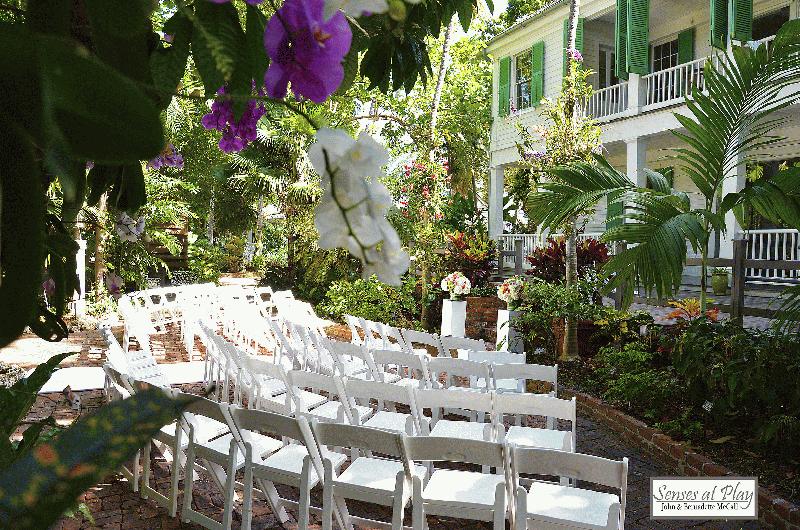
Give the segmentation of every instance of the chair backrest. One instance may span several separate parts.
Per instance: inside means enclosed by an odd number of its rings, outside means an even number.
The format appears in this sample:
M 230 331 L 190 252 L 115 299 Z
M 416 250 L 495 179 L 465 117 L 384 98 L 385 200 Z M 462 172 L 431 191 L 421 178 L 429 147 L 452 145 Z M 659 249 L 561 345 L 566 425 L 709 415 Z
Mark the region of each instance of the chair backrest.
M 402 434 L 360 426 L 323 422 L 311 421 L 312 429 L 319 445 L 329 447 L 337 447 L 363 450 L 400 458 L 404 455 Z
M 344 385 L 340 378 L 336 376 L 330 376 L 313 372 L 298 370 L 291 370 L 286 373 L 286 380 L 291 387 L 299 389 L 311 389 L 315 392 L 321 391 L 327 393 L 330 397 L 337 396 L 341 397 L 344 393 Z M 300 406 L 299 400 L 295 399 L 298 409 L 305 412 L 304 407 Z
M 466 463 L 507 469 L 506 449 L 503 443 L 458 438 L 432 437 L 421 436 L 413 437 L 406 436 L 404 440 L 405 452 L 410 461 L 428 462 L 445 461 L 460 463 Z M 459 486 L 454 484 L 455 489 Z
M 106 362 L 103 367 L 106 377 L 105 385 L 104 389 L 109 400 L 123 399 L 135 393 L 135 390 L 132 386 L 127 374 L 118 370 L 110 363 Z
M 377 367 L 394 366 L 397 368 L 397 373 L 402 377 L 406 378 L 419 379 L 419 387 L 427 387 L 430 383 L 430 378 L 427 367 L 422 356 L 404 351 L 376 349 L 370 352 L 373 360 Z
M 408 350 L 411 354 L 415 348 L 415 345 L 422 345 L 426 351 L 431 354 L 430 349 L 434 350 L 434 355 L 439 356 L 444 356 L 439 336 L 435 334 L 406 329 L 402 329 L 401 331 Z
M 486 343 L 482 340 L 460 337 L 444 336 L 440 337 L 442 348 L 445 355 L 452 357 L 468 357 L 461 355 L 459 350 L 473 351 L 480 350 L 484 350 L 486 347 Z
M 369 365 L 367 360 L 368 354 L 365 346 L 348 342 L 344 342 L 323 338 L 321 342 L 323 346 L 330 354 L 336 364 L 337 370 L 341 376 L 347 376 L 352 375 L 352 369 L 347 367 L 353 366 L 349 361 L 356 359 L 363 361 L 365 367 Z
M 361 329 L 361 324 L 359 321 L 358 317 L 350 315 L 343 315 L 346 321 L 351 332 L 351 342 L 355 344 L 363 344 L 364 341 L 359 333 L 359 329 Z
M 407 346 L 399 328 L 383 323 L 378 323 L 380 332 L 384 342 L 384 349 L 394 349 L 406 351 Z
M 438 384 L 440 379 L 443 374 L 445 375 L 445 386 L 448 387 L 454 386 L 453 376 L 467 378 L 470 380 L 470 387 L 479 388 L 486 390 L 491 389 L 491 379 L 490 368 L 488 364 L 459 358 L 443 357 L 427 359 L 428 370 L 434 387 Z M 477 384 L 479 380 L 483 380 L 482 386 Z
M 552 387 L 554 395 L 557 395 L 558 387 L 558 365 L 553 366 L 533 364 L 492 364 L 492 370 L 496 388 L 502 388 L 501 381 L 516 380 L 519 382 L 519 392 L 525 392 L 525 385 L 526 381 L 540 381 L 549 383 Z
M 494 396 L 494 411 L 499 416 L 506 414 L 517 414 L 549 417 L 571 421 L 574 429 L 576 418 L 576 399 L 566 400 L 558 398 L 545 394 L 535 394 L 499 393 Z
M 365 332 L 365 341 L 368 347 L 373 348 L 385 348 L 385 342 L 382 335 L 380 323 L 362 318 L 358 318 Z
M 119 372 L 124 373 L 128 373 L 130 369 L 126 356 L 121 346 L 114 335 L 110 327 L 104 326 L 100 328 L 101 334 L 106 342 L 107 346 L 106 354 L 106 361 Z
M 481 349 L 483 350 L 472 350 L 468 352 L 467 357 L 468 359 L 481 362 L 485 362 L 489 364 L 525 364 L 526 360 L 525 354 L 518 353 L 507 351 L 489 351 Z
M 467 390 L 425 389 L 413 389 L 413 396 L 416 409 L 421 418 L 424 409 L 431 409 L 433 416 L 438 417 L 440 409 L 445 408 L 449 409 L 451 408 L 468 410 L 478 412 L 491 413 L 493 409 L 493 392 L 482 393 Z
M 157 386 L 168 387 L 169 383 L 163 371 L 154 357 L 150 348 L 149 337 L 142 335 L 139 339 L 139 350 L 129 350 L 126 355 L 126 359 L 130 370 L 128 374 L 136 379 L 149 382 Z
M 302 416 L 295 418 L 269 411 L 242 408 L 234 406 L 229 406 L 229 413 L 235 428 L 240 432 L 246 430 L 264 433 L 283 439 L 290 439 L 302 443 L 306 446 L 316 473 L 320 477 L 324 476 L 324 472 L 321 459 L 322 453 L 316 441 L 306 418 Z
M 515 476 L 523 474 L 565 477 L 622 490 L 627 489 L 628 459 L 624 458 L 620 461 L 612 460 L 592 455 L 537 448 L 512 446 L 510 451 L 511 455 L 512 470 Z
M 344 381 L 345 394 L 348 398 L 362 404 L 367 404 L 370 400 L 385 401 L 404 404 L 409 406 L 413 406 L 413 396 L 410 387 L 375 381 L 369 381 L 353 378 L 349 378 Z

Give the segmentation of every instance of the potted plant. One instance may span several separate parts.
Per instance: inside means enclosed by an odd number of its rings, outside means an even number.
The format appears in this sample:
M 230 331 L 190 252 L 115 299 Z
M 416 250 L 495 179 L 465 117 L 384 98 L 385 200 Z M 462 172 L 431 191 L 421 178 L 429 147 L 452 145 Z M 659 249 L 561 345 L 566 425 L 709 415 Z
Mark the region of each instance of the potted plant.
M 512 324 L 512 320 L 520 314 L 518 310 L 522 299 L 522 295 L 525 283 L 521 277 L 515 276 L 504 281 L 498 288 L 497 294 L 499 299 L 506 303 L 507 309 L 498 311 L 497 330 L 497 339 L 496 346 L 498 350 L 512 351 L 518 353 L 524 353 L 524 342 L 523 335 L 515 330 Z
M 730 274 L 728 268 L 714 268 L 712 271 L 712 276 L 711 281 L 713 294 L 717 296 L 723 296 L 728 294 L 729 278 Z
M 471 283 L 462 272 L 453 272 L 444 278 L 441 283 L 442 290 L 449 293 L 450 297 L 443 301 L 442 312 L 441 336 L 465 337 L 466 309 L 467 304 L 463 298 L 471 292 Z

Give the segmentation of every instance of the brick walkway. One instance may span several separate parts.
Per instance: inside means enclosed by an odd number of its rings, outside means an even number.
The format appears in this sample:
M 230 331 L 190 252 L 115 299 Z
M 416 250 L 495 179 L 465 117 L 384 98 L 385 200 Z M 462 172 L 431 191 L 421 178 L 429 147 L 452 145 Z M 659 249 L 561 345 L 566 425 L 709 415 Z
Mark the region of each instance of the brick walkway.
M 733 523 L 677 521 L 650 521 L 649 516 L 649 490 L 651 477 L 668 476 L 672 474 L 632 447 L 602 425 L 581 416 L 578 420 L 577 440 L 580 452 L 617 459 L 628 456 L 630 463 L 626 529 L 669 529 L 692 528 L 722 529 L 763 528 L 761 523 Z M 53 528 L 64 529 L 86 529 L 93 528 L 116 529 L 141 528 L 153 529 L 200 528 L 169 517 L 166 511 L 153 502 L 134 494 L 125 480 L 116 474 L 85 493 L 82 498 L 95 518 L 95 525 L 79 518 L 62 520 Z M 195 484 L 194 507 L 216 518 L 222 511 L 222 497 L 208 478 L 201 475 L 200 482 Z M 39 397 L 29 419 L 53 413 L 61 423 L 68 423 L 75 416 L 60 394 Z M 99 364 L 101 357 L 97 355 L 98 333 L 84 332 L 78 337 L 71 337 L 72 345 L 84 341 L 83 353 L 74 359 L 73 365 Z M 186 352 L 176 351 L 181 342 L 166 336 L 156 336 L 153 341 L 155 350 L 159 352 L 160 361 L 171 362 L 186 360 Z M 256 500 L 254 507 L 253 528 L 282 528 L 264 501 Z M 389 520 L 390 510 L 372 505 L 347 503 L 353 514 L 384 520 Z M 431 530 L 461 528 L 490 528 L 490 526 L 470 522 L 429 517 Z M 153 476 L 159 490 L 166 491 L 169 469 L 167 463 L 156 458 L 153 463 Z M 90 409 L 102 404 L 101 391 L 80 392 L 82 401 Z M 234 513 L 234 528 L 238 528 L 241 520 L 240 503 Z M 26 362 L 40 362 L 36 355 L 26 354 L 21 357 Z M 318 488 L 312 494 L 313 502 L 319 506 L 320 494 Z M 33 338 L 26 346 L 40 345 Z M 410 511 L 405 522 L 410 525 Z M 297 525 L 288 524 L 285 528 L 293 528 Z M 286 490 L 287 496 L 295 497 Z M 5 358 L 5 349 L 0 354 Z

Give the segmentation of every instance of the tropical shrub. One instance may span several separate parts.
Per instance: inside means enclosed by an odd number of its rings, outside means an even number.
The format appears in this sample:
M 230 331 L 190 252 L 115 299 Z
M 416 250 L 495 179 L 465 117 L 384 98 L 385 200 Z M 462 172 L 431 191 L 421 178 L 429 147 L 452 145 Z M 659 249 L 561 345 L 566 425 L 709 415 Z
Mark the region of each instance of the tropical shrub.
M 680 410 L 680 383 L 672 367 L 644 344 L 634 341 L 620 350 L 612 347 L 603 348 L 596 358 L 598 365 L 595 375 L 602 381 L 602 397 L 611 403 L 633 412 L 652 422 L 673 417 L 676 410 Z
M 535 280 L 526 282 L 519 308 L 521 314 L 514 321 L 514 328 L 524 334 L 526 343 L 526 351 L 532 352 L 540 348 L 549 353 L 554 353 L 556 349 L 556 335 L 554 327 L 554 321 L 562 321 L 567 318 L 595 321 L 600 313 L 600 307 L 596 305 L 577 288 L 568 288 L 564 285 Z
M 413 276 L 407 275 L 404 279 L 402 286 L 397 288 L 389 286 L 378 281 L 376 277 L 372 277 L 366 280 L 359 278 L 353 281 L 341 280 L 334 282 L 329 289 L 323 302 L 316 307 L 320 313 L 340 321 L 344 315 L 359 316 L 369 320 L 387 323 L 402 327 L 409 327 L 418 313 L 418 305 L 415 295 L 416 282 Z
M 495 243 L 486 232 L 468 232 L 456 231 L 446 235 L 446 256 L 444 262 L 444 269 L 462 271 L 474 288 L 481 288 L 487 286 L 496 261 Z
M 526 257 L 531 267 L 527 274 L 548 282 L 561 282 L 565 278 L 566 270 L 566 241 L 562 238 L 549 238 L 546 246 L 535 250 L 531 255 Z M 608 247 L 603 243 L 594 239 L 588 239 L 578 242 L 577 246 L 578 266 L 578 274 L 580 278 L 590 271 L 598 271 L 609 259 Z
M 199 239 L 189 245 L 189 269 L 197 276 L 198 282 L 217 282 L 222 272 L 225 265 L 225 256 L 223 250 L 210 243 L 205 239 Z
M 737 424 L 750 427 L 764 445 L 774 450 L 791 452 L 800 450 L 800 439 L 797 435 L 800 422 L 800 336 L 772 331 L 758 331 L 744 328 L 728 321 L 718 323 L 706 318 L 699 318 L 686 325 L 685 331 L 673 351 L 672 363 L 685 385 L 681 391 L 697 410 L 706 409 L 711 420 L 718 426 L 725 426 L 735 418 Z

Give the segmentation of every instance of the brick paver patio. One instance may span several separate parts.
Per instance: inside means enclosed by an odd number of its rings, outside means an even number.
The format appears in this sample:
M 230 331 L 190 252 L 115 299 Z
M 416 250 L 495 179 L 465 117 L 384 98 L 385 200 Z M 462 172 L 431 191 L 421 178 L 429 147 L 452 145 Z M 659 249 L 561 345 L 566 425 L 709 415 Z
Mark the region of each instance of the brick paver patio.
M 732 522 L 652 521 L 649 517 L 649 490 L 651 477 L 673 475 L 669 471 L 645 456 L 602 425 L 585 417 L 579 417 L 577 429 L 578 448 L 580 452 L 617 459 L 628 457 L 630 462 L 628 500 L 626 515 L 626 529 L 670 529 L 693 528 L 719 529 L 764 528 L 760 522 Z M 149 529 L 198 528 L 170 517 L 165 510 L 152 501 L 143 499 L 131 490 L 128 483 L 118 475 L 114 475 L 84 494 L 83 499 L 94 517 L 94 525 L 80 518 L 61 520 L 54 528 L 63 529 L 87 529 L 91 528 L 120 529 L 144 528 Z M 200 483 L 196 483 L 194 506 L 207 514 L 217 517 L 222 511 L 222 498 L 209 478 L 201 475 Z M 40 396 L 30 418 L 53 412 L 60 423 L 68 423 L 75 415 L 60 394 Z M 161 360 L 168 362 L 187 360 L 185 351 L 176 351 L 181 342 L 171 337 L 156 336 L 153 342 Z M 264 501 L 256 500 L 254 507 L 253 529 L 282 528 Z M 84 352 L 72 365 L 90 364 L 97 365 L 97 336 L 93 333 L 82 333 L 81 339 L 85 340 Z M 430 529 L 473 528 L 490 528 L 489 524 L 429 517 Z M 347 503 L 353 514 L 384 520 L 391 518 L 389 509 L 366 504 Z M 159 490 L 166 491 L 169 479 L 167 463 L 156 458 L 153 463 L 153 476 Z M 89 410 L 102 404 L 102 391 L 87 391 L 80 393 L 84 407 Z M 234 514 L 234 528 L 239 528 L 241 517 L 239 503 Z M 313 502 L 319 506 L 320 494 L 318 487 L 312 494 Z M 24 361 L 36 361 L 30 354 Z M 405 523 L 410 525 L 410 510 Z M 285 528 L 295 528 L 295 524 L 287 524 Z M 33 340 L 25 346 L 34 345 Z M 311 518 L 317 525 L 319 520 Z

